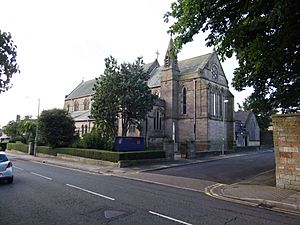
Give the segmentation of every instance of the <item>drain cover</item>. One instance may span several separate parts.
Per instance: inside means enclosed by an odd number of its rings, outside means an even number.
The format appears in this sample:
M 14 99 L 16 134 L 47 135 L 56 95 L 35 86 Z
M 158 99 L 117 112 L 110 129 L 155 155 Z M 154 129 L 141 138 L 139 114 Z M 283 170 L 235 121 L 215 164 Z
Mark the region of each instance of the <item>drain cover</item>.
M 103 212 L 105 213 L 104 214 L 105 218 L 109 219 L 112 218 L 117 217 L 126 213 L 123 211 L 111 210 L 107 210 Z

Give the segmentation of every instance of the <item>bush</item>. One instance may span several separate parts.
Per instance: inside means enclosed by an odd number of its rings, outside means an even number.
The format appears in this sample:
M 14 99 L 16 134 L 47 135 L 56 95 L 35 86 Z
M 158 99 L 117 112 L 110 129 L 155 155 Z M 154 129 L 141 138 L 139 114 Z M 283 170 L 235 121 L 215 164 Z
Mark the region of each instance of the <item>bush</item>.
M 112 139 L 111 141 L 110 138 L 102 134 L 103 133 L 99 130 L 94 129 L 92 132 L 84 134 L 82 138 L 83 139 L 78 139 L 70 146 L 74 148 L 91 149 L 110 150 L 111 150 L 113 145 Z

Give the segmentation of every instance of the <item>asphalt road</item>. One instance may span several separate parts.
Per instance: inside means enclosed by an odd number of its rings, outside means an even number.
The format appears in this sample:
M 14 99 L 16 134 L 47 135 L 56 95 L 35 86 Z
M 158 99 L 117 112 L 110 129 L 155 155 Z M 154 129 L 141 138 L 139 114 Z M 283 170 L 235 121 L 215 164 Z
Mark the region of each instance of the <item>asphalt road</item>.
M 182 167 L 177 167 L 154 171 L 152 173 L 175 176 L 178 176 L 205 180 L 212 181 L 218 183 L 230 184 L 238 182 L 244 180 L 248 179 L 258 174 L 271 170 L 275 168 L 275 163 L 274 152 L 269 151 L 261 153 L 245 155 L 242 156 L 204 163 L 194 164 Z
M 164 225 L 173 224 L 205 224 L 209 225 L 228 224 L 262 224 L 266 225 L 299 224 L 299 217 L 274 212 L 259 208 L 255 208 L 219 200 L 211 198 L 202 193 L 126 179 L 118 177 L 91 174 L 73 170 L 15 159 L 13 161 L 15 168 L 15 184 L 0 184 L 0 224 L 10 225 L 29 225 L 33 224 L 44 225 L 65 225 L 72 224 L 77 225 L 114 224 L 143 225 L 160 224 Z

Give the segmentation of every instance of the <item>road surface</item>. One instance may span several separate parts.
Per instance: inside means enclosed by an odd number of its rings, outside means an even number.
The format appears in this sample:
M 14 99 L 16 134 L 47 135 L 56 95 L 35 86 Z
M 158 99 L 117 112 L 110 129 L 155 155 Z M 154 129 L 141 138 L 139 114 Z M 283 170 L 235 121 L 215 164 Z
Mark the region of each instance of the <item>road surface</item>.
M 235 224 L 262 224 L 266 225 L 299 224 L 299 217 L 270 211 L 264 209 L 251 207 L 228 202 L 208 197 L 203 193 L 191 191 L 117 177 L 87 173 L 54 166 L 16 159 L 12 159 L 15 167 L 15 184 L 0 184 L 0 224 L 10 225 L 29 225 L 33 224 L 54 225 L 67 224 L 82 225 L 109 224 L 140 225 L 197 224 L 213 225 L 224 224 L 230 225 Z M 204 163 L 203 166 L 208 166 L 212 163 Z

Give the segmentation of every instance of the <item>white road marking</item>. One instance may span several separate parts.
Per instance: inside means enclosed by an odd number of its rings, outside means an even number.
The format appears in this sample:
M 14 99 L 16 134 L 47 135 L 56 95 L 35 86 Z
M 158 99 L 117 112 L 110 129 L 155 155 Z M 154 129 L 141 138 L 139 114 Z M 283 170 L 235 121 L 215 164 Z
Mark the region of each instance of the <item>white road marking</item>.
M 189 225 L 193 225 L 190 223 L 184 222 L 184 221 L 173 218 L 165 215 L 161 214 L 151 211 L 149 211 L 149 213 L 157 216 L 162 217 L 166 219 L 168 219 L 182 224 Z
M 13 166 L 13 168 L 23 171 L 24 171 L 24 169 L 16 166 Z
M 115 199 L 101 194 L 91 191 L 90 191 L 86 189 L 81 188 L 70 184 L 66 184 L 67 186 L 80 190 L 94 195 L 104 198 L 114 201 Z
M 47 177 L 37 173 L 31 172 L 30 171 L 31 174 L 44 178 L 48 180 L 52 180 L 52 178 Z

